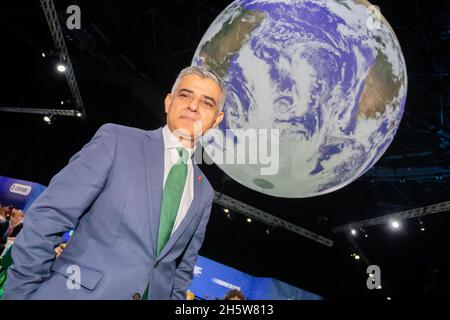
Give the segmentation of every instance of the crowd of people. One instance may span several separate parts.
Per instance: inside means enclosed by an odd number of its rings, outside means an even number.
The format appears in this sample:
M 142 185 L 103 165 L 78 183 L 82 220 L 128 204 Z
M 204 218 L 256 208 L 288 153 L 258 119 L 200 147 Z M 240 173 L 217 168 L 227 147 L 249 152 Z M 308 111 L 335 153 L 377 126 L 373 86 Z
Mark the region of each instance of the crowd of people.
M 0 206 L 0 300 L 3 294 L 3 287 L 6 280 L 6 275 L 8 267 L 12 264 L 11 252 L 15 237 L 16 237 L 22 228 L 25 214 L 21 209 L 17 209 L 10 205 L 4 206 Z M 62 253 L 67 244 L 66 242 L 62 242 L 54 250 L 56 258 Z
M 24 212 L 9 205 L 7 206 L 0 206 L 0 298 L 2 297 L 4 284 L 6 280 L 6 275 L 8 267 L 12 264 L 11 252 L 12 244 L 15 238 L 22 228 L 24 216 Z
M 15 238 L 22 228 L 24 216 L 24 211 L 20 210 L 8 205 L 9 206 L 0 206 L 0 256 L 3 252 L 8 243 L 13 242 L 14 238 Z

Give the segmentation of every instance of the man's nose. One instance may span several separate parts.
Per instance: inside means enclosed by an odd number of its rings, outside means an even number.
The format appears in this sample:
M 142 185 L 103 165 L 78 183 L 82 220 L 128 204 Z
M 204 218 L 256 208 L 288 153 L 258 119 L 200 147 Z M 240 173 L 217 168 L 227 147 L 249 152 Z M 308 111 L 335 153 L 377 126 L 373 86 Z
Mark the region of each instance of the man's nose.
M 198 108 L 200 103 L 200 99 L 193 99 L 189 105 L 189 109 L 194 112 L 196 112 Z

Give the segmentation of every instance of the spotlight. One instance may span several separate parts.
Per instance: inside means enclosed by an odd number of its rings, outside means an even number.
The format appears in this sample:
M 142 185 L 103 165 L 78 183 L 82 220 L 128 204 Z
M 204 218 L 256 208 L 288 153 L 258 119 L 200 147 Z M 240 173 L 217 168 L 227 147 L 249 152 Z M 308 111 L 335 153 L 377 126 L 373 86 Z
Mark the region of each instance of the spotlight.
M 57 65 L 57 70 L 62 73 L 64 73 L 66 70 L 66 66 L 60 63 L 60 64 Z
M 391 227 L 396 230 L 400 228 L 400 226 L 401 226 L 399 221 L 397 220 L 392 220 L 391 223 Z
M 360 260 L 360 256 L 358 255 L 356 255 L 354 256 L 355 260 Z
M 251 218 L 247 218 L 247 222 L 250 223 L 252 222 L 252 219 Z
M 227 213 L 229 213 L 229 209 L 225 208 L 224 207 L 224 212 Z
M 63 105 L 64 105 L 64 101 L 60 101 L 60 104 Z
M 82 113 L 80 112 L 79 112 L 75 115 L 78 117 L 82 117 Z
M 355 235 L 356 237 L 357 233 L 356 229 L 351 229 L 351 233 L 354 237 Z
M 419 220 L 420 231 L 423 232 L 425 231 L 425 227 L 423 221 Z
M 47 55 L 43 52 L 42 51 L 41 55 L 44 59 L 46 56 Z
M 387 297 L 387 300 L 390 301 L 391 301 L 391 297 Z
M 44 121 L 50 125 L 52 120 L 52 115 L 48 116 L 44 116 L 43 119 Z

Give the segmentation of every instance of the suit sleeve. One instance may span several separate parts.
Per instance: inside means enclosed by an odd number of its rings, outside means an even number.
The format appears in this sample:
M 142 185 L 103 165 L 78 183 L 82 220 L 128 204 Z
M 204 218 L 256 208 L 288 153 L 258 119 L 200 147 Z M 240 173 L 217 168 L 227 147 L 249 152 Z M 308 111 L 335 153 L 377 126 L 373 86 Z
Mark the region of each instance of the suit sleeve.
M 59 243 L 60 236 L 65 232 L 77 226 L 81 217 L 92 204 L 98 196 L 105 184 L 113 161 L 116 145 L 116 135 L 114 125 L 106 124 L 99 129 L 89 143 L 71 158 L 66 166 L 56 175 L 52 179 L 48 187 L 31 206 L 25 216 L 22 230 L 16 238 L 12 250 L 13 263 L 8 270 L 3 299 L 28 299 L 50 275 L 50 268 L 55 259 L 54 249 Z
M 207 204 L 206 209 L 197 229 L 186 250 L 185 251 L 182 259 L 175 271 L 174 287 L 173 288 L 171 298 L 173 300 L 186 300 L 187 290 L 192 281 L 194 267 L 198 257 L 198 252 L 202 245 L 204 240 L 206 229 L 210 216 L 213 200 L 214 192 Z

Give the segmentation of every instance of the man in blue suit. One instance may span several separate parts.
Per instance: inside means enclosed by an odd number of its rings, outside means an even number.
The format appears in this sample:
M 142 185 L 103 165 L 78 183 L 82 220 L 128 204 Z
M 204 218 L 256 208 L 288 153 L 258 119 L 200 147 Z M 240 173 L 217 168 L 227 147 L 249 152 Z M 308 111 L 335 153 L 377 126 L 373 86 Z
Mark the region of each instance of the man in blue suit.
M 215 74 L 203 67 L 188 67 L 180 73 L 171 92 L 165 99 L 165 109 L 167 116 L 167 126 L 156 130 L 148 131 L 111 124 L 102 125 L 90 142 L 71 158 L 67 166 L 54 176 L 45 192 L 36 200 L 25 216 L 24 227 L 16 239 L 12 252 L 13 264 L 8 270 L 3 299 L 185 299 L 187 289 L 192 280 L 194 266 L 203 241 L 213 202 L 213 188 L 192 159 L 199 137 L 209 129 L 217 126 L 223 119 L 222 106 L 225 94 L 223 83 Z M 54 249 L 61 241 L 61 234 L 73 228 L 77 228 L 62 255 L 55 259 Z

